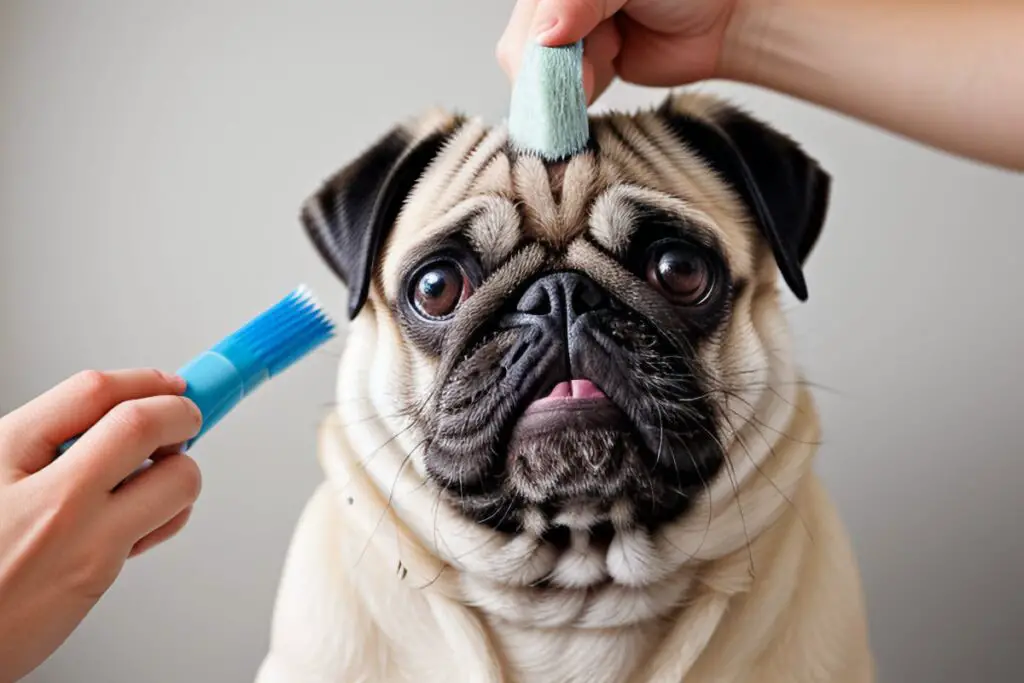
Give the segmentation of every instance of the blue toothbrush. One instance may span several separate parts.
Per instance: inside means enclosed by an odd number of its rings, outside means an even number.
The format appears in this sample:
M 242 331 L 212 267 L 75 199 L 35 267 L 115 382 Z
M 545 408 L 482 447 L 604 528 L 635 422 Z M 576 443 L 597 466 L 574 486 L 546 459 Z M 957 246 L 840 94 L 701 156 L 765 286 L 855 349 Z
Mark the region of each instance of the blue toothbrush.
M 334 336 L 335 325 L 322 309 L 309 289 L 303 285 L 297 288 L 273 306 L 224 339 L 183 366 L 177 373 L 188 382 L 184 395 L 193 401 L 201 411 L 203 418 L 202 430 L 182 448 L 188 449 L 258 387 L 293 365 Z M 80 437 L 74 437 L 60 446 L 58 455 L 63 454 Z

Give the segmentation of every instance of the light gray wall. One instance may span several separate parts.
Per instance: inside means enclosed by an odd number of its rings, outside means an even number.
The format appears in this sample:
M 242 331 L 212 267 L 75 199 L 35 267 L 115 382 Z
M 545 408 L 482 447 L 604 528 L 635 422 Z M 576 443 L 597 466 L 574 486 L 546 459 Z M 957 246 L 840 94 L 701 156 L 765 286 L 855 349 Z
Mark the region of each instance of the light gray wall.
M 292 2 L 93 0 L 1 0 L 0 22 L 0 410 L 9 410 L 77 369 L 157 364 L 171 369 L 303 280 L 342 311 L 340 292 L 297 228 L 296 207 L 314 185 L 397 119 L 436 102 L 498 120 L 504 113 L 509 89 L 491 54 L 512 3 L 457 1 Z M 1022 372 L 1019 360 L 1024 323 L 1018 262 L 1024 247 L 1022 179 L 945 157 L 808 106 L 750 89 L 721 87 L 804 142 L 836 175 L 833 213 L 809 268 L 810 303 L 790 306 L 803 364 L 818 390 L 827 435 L 819 464 L 852 532 L 862 564 L 882 681 L 1007 681 L 1021 666 L 1019 635 L 1024 629 L 1021 417 Z M 205 440 L 196 452 L 206 483 L 191 525 L 176 541 L 128 565 L 122 577 L 77 633 L 30 681 L 127 683 L 232 682 L 250 680 L 264 650 L 276 581 L 292 525 L 318 477 L 313 449 L 314 425 L 331 400 L 338 342 L 261 391 Z M 661 93 L 618 87 L 604 104 L 629 106 L 653 102 Z

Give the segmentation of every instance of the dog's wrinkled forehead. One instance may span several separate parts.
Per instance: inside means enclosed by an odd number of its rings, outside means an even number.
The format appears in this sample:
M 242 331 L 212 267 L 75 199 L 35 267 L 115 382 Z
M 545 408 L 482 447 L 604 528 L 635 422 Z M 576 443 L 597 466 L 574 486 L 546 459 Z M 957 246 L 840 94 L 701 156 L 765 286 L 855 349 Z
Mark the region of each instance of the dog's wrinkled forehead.
M 488 127 L 481 121 L 435 111 L 398 127 L 329 180 L 303 207 L 303 223 L 323 257 L 350 289 L 350 314 L 358 314 L 376 281 L 388 300 L 396 296 L 407 255 L 449 237 L 460 236 L 477 252 L 485 269 L 494 269 L 525 243 L 538 243 L 554 254 L 580 239 L 589 240 L 613 255 L 621 253 L 649 216 L 656 215 L 704 235 L 719 246 L 733 274 L 746 278 L 752 269 L 758 241 L 767 244 L 787 284 L 801 300 L 807 296 L 801 267 L 822 228 L 829 194 L 830 177 L 793 142 L 780 133 L 713 98 L 689 95 L 670 99 L 658 109 L 630 115 L 614 114 L 592 118 L 590 145 L 585 152 L 556 165 L 510 151 L 504 126 Z
M 681 166 L 656 148 L 632 147 L 628 139 L 643 140 L 642 119 L 624 117 L 615 121 L 599 121 L 595 128 L 593 149 L 557 164 L 547 164 L 535 156 L 517 155 L 507 147 L 505 127 L 485 128 L 479 121 L 469 121 L 459 128 L 423 175 L 396 222 L 389 243 L 407 248 L 435 243 L 458 234 L 470 244 L 488 271 L 497 267 L 524 243 L 536 242 L 555 254 L 580 238 L 589 238 L 611 254 L 623 254 L 636 230 L 643 228 L 645 218 L 657 213 L 693 230 L 707 233 L 707 238 L 722 246 L 733 273 L 746 277 L 752 266 L 752 234 L 746 227 L 746 213 L 734 194 L 696 158 L 686 159 L 690 167 Z M 393 250 L 387 250 L 381 264 L 382 284 L 389 299 L 395 296 L 404 262 Z

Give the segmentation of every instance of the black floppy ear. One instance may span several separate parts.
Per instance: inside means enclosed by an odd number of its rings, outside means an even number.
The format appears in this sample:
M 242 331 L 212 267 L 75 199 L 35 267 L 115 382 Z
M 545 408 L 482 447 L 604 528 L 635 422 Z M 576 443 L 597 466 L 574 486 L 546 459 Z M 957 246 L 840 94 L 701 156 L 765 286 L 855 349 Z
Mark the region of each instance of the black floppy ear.
M 668 99 L 659 111 L 670 128 L 691 149 L 702 157 L 724 180 L 732 185 L 749 208 L 760 231 L 769 244 L 786 284 L 801 301 L 806 301 L 808 294 L 802 267 L 818 239 L 824 224 L 830 199 L 831 176 L 793 140 L 766 124 L 737 109 L 720 104 L 705 107 L 700 115 L 685 112 L 677 99 Z
M 456 123 L 455 117 L 439 117 L 429 125 L 399 125 L 380 138 L 357 158 L 330 177 L 303 205 L 300 216 L 304 228 L 320 255 L 348 289 L 348 311 L 350 319 L 358 315 L 367 300 L 377 258 L 384 242 L 414 185 L 437 156 Z

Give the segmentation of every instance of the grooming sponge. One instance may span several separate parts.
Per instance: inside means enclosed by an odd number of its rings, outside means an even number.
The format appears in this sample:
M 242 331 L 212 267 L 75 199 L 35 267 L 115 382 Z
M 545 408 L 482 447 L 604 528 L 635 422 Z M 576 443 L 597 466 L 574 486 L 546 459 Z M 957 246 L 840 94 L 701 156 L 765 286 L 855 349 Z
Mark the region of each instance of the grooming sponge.
M 513 147 L 520 152 L 536 154 L 549 161 L 562 160 L 583 150 L 589 141 L 589 125 L 582 67 L 583 41 L 568 46 L 548 47 L 529 40 L 523 53 L 521 67 L 513 89 L 508 122 L 509 139 Z

